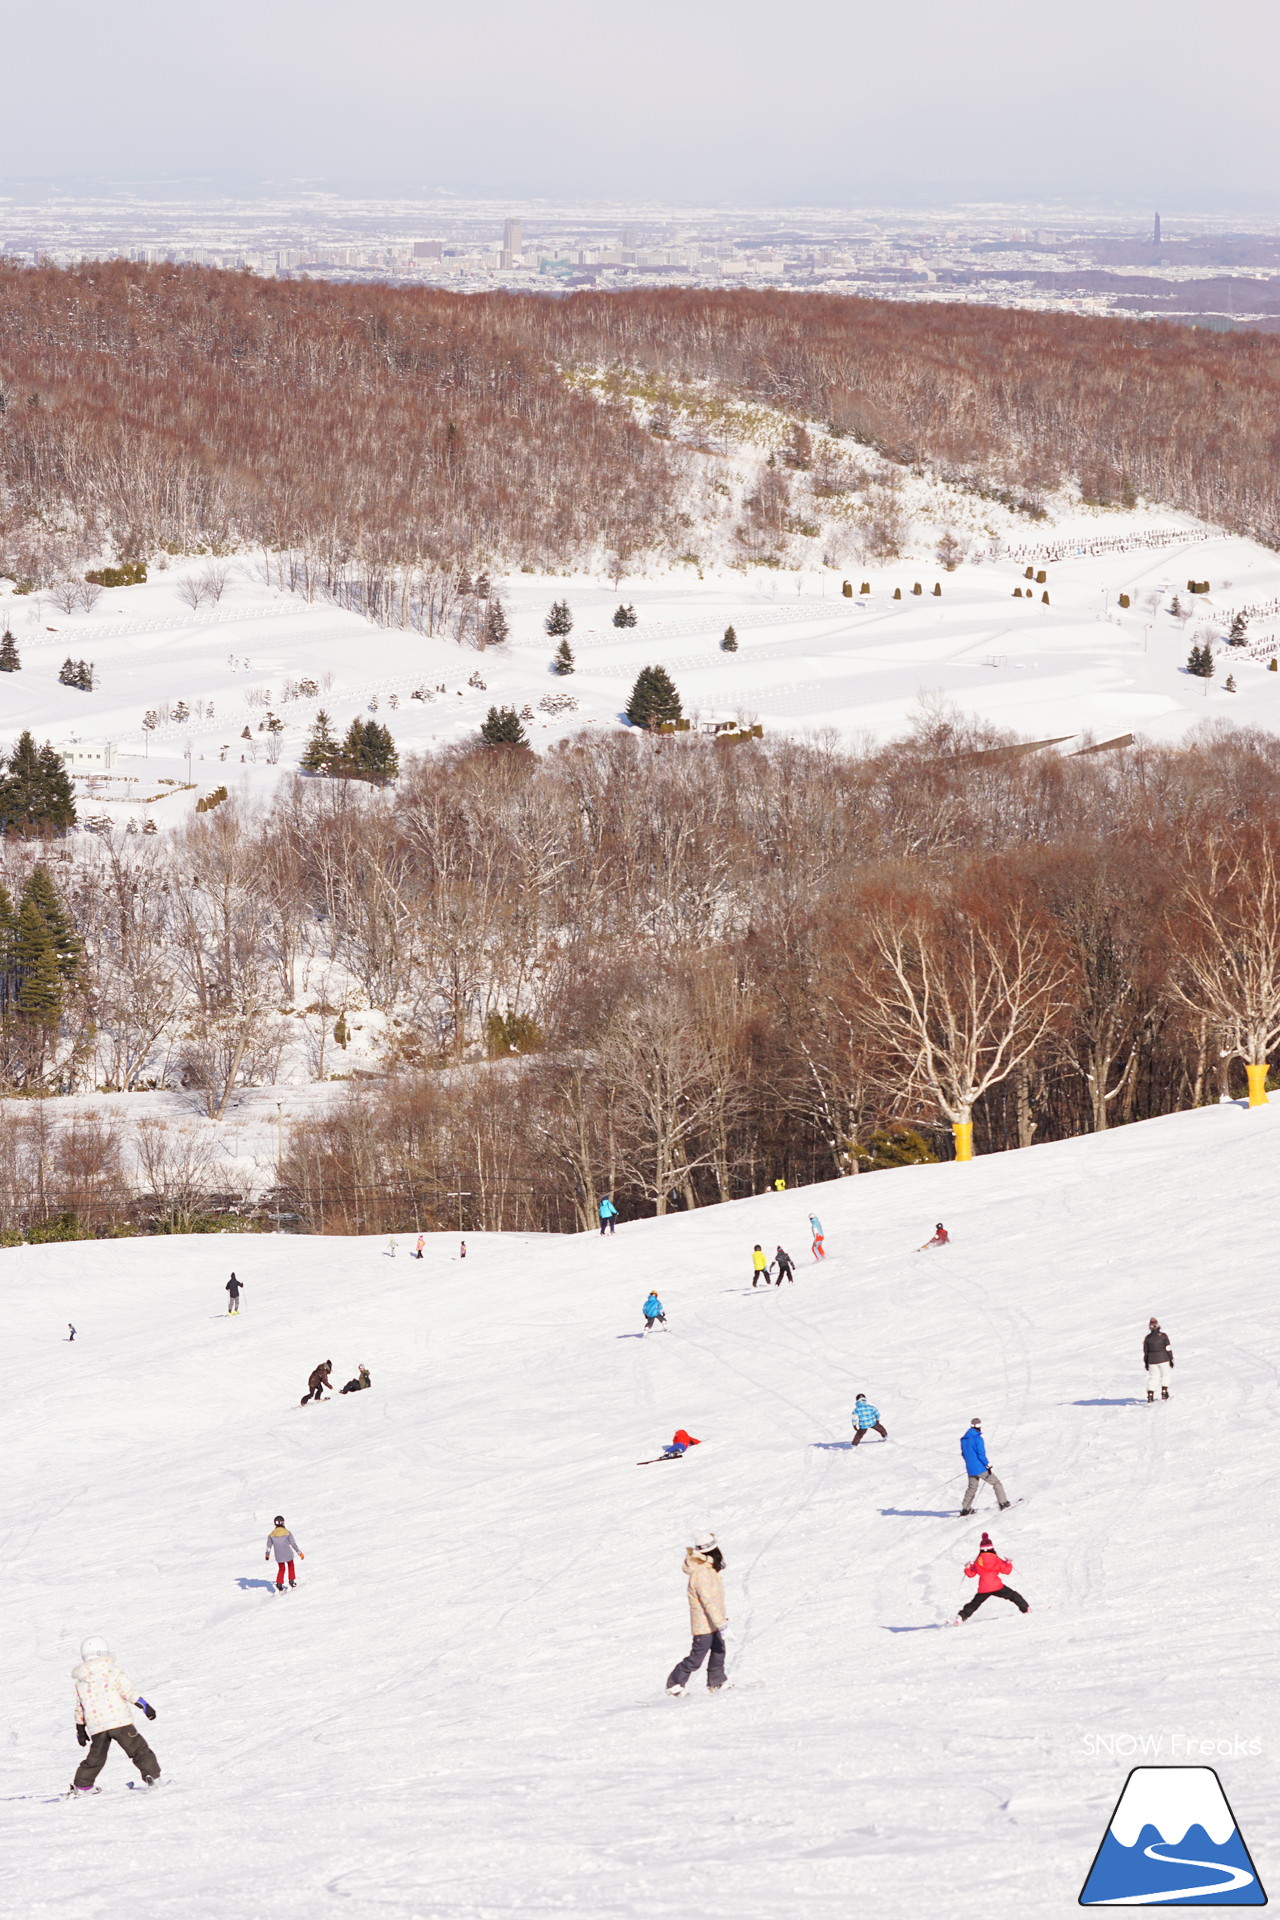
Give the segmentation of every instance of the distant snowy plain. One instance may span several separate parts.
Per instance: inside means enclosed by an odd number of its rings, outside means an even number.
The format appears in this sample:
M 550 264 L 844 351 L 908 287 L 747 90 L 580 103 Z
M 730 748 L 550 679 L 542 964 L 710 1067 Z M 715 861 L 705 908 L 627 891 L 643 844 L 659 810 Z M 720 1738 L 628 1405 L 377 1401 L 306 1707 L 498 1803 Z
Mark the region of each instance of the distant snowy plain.
M 1280 1880 L 1275 1593 L 1280 1394 L 1273 1301 L 1278 1111 L 1226 1105 L 974 1162 L 900 1170 L 621 1227 L 616 1238 L 485 1236 L 430 1235 L 422 1263 L 378 1240 L 216 1237 L 54 1245 L 0 1252 L 6 1369 L 0 1634 L 7 1656 L 0 1744 L 0 1907 L 37 1920 L 258 1920 L 262 1914 L 445 1919 L 557 1914 L 589 1920 L 793 1920 L 797 1916 L 1067 1920 L 1130 1766 L 1161 1759 L 1217 1766 L 1264 1884 Z M 149 1731 L 165 1773 L 154 1796 L 126 1790 L 133 1769 L 113 1754 L 93 1801 L 61 1800 L 76 1761 L 70 1669 L 86 1634 L 104 1634 L 160 1715 Z M 667 1698 L 663 1678 L 689 1641 L 681 1555 L 693 1530 L 711 1526 L 725 1547 L 732 1691 Z M 963 1629 L 942 1631 L 970 1587 L 961 1574 L 988 1527 L 1033 1612 L 988 1605 Z M 975 1413 L 1016 1507 L 959 1521 L 960 1435 Z M 1170 1403 L 1145 1405 L 1141 1336 L 1153 1312 L 1169 1330 L 1177 1361 Z M 269 1592 L 263 1541 L 281 1511 L 307 1554 L 295 1595 Z M 308 1370 L 327 1357 L 339 1384 L 367 1363 L 373 1391 L 299 1409 Z M 798 1255 L 795 1286 L 751 1291 L 754 1241 Z M 859 1390 L 878 1405 L 891 1438 L 848 1450 L 849 1411 Z M 678 1464 L 638 1467 L 682 1424 L 704 1442 Z M 655 1285 L 671 1330 L 640 1339 L 640 1304 Z M 820 1212 L 830 1258 L 810 1263 L 807 1220 Z M 222 1314 L 232 1266 L 246 1285 L 239 1320 Z M 916 1253 L 941 1217 L 953 1245 Z

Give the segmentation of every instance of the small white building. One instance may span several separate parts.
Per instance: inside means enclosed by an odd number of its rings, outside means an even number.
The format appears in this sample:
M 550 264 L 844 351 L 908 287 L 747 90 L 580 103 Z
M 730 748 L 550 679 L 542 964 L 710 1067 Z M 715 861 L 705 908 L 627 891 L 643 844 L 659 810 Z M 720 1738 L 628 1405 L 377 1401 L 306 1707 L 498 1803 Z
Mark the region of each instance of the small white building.
M 115 765 L 117 750 L 113 742 L 74 742 L 59 750 L 64 763 L 70 770 L 78 772 L 107 772 Z

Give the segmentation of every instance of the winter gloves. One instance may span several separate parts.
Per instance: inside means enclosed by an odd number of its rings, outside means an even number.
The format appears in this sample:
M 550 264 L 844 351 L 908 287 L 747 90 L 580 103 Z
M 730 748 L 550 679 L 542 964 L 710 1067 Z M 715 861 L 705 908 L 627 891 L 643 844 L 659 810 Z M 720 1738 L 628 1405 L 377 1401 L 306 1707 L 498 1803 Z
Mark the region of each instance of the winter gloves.
M 89 1745 L 89 1738 L 85 1724 L 78 1722 L 76 1725 L 76 1735 L 78 1743 L 81 1747 L 85 1747 Z
M 149 1720 L 153 1720 L 157 1717 L 156 1710 L 144 1699 L 140 1698 L 134 1703 L 141 1708 L 145 1715 Z

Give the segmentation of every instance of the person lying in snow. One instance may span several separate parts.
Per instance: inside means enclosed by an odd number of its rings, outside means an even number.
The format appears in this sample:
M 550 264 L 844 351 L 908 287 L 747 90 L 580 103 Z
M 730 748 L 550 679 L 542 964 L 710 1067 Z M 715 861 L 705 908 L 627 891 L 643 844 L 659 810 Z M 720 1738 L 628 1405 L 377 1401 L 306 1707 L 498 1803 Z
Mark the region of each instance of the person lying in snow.
M 367 1368 L 361 1363 L 358 1368 L 358 1376 L 345 1384 L 340 1391 L 343 1395 L 371 1388 L 371 1378 Z
M 685 1429 L 679 1429 L 673 1436 L 673 1441 L 663 1448 L 664 1457 L 681 1457 L 692 1446 L 701 1445 L 701 1441 L 693 1437 Z

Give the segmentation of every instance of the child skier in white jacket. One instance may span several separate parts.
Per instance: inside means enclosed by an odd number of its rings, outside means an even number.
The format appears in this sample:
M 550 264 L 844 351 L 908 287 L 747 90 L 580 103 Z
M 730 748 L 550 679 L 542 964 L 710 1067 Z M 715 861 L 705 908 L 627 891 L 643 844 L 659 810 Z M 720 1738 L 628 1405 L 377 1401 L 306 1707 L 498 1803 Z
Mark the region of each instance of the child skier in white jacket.
M 71 1792 L 92 1792 L 114 1740 L 134 1763 L 148 1787 L 159 1780 L 160 1767 L 150 1747 L 133 1723 L 132 1706 L 139 1705 L 150 1720 L 156 1717 L 155 1709 L 132 1693 L 132 1686 L 103 1639 L 89 1638 L 81 1644 L 81 1663 L 71 1671 L 76 1693 L 76 1729 L 79 1742 L 88 1749 L 74 1776 Z

